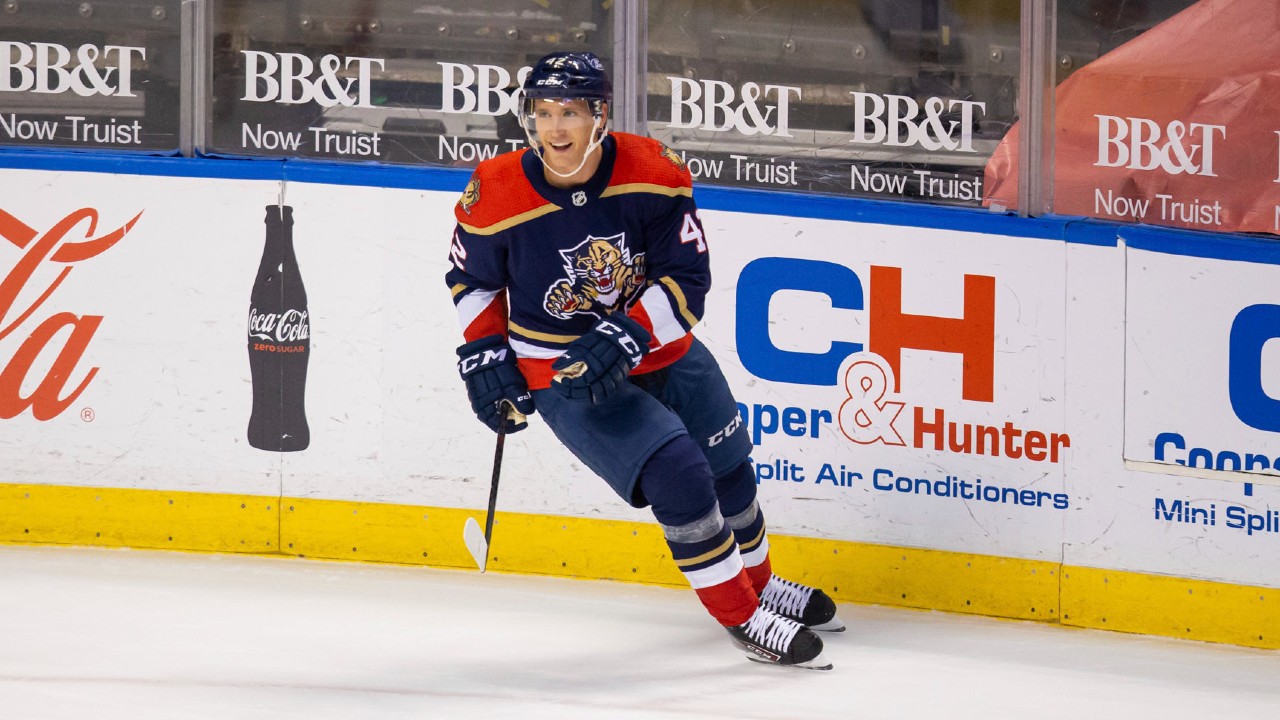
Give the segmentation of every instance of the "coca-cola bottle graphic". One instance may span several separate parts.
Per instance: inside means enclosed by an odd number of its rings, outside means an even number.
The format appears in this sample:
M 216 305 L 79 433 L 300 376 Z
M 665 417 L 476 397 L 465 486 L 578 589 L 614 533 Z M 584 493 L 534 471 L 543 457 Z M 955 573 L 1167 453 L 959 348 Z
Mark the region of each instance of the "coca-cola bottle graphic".
M 300 451 L 309 446 L 309 430 L 305 414 L 305 391 L 310 342 L 310 328 L 306 294 L 294 249 L 292 207 L 272 204 L 266 208 L 266 241 L 251 295 L 247 338 L 252 380 L 253 404 L 248 429 L 248 442 L 252 447 L 269 451 Z

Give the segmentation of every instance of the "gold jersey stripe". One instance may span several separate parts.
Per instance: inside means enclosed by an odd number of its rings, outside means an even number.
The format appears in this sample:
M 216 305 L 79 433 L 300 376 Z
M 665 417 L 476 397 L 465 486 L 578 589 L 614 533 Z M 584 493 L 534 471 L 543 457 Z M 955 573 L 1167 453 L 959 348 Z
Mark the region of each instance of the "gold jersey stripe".
M 679 196 L 692 197 L 692 188 L 687 186 L 675 187 L 649 183 L 632 183 L 608 187 L 599 197 L 607 197 L 617 195 L 633 193 L 650 193 L 674 197 Z
M 731 532 L 723 544 L 715 549 L 695 557 L 677 560 L 674 562 L 678 567 L 683 568 L 698 564 L 706 561 L 724 553 L 731 548 L 734 542 L 734 537 Z
M 458 223 L 467 232 L 474 235 L 491 235 L 558 210 L 562 208 L 554 204 L 548 203 L 544 205 L 514 216 L 493 225 L 482 228 L 464 223 Z M 648 183 L 633 183 L 606 188 L 600 197 L 643 192 L 657 194 L 673 197 L 680 196 L 692 197 L 692 187 L 672 187 Z
M 525 222 L 532 220 L 560 209 L 559 207 L 550 203 L 541 206 L 506 219 L 493 225 L 481 228 L 463 223 L 458 223 L 465 231 L 471 234 L 484 236 L 498 233 Z
M 698 323 L 699 319 L 690 312 L 688 308 L 686 299 L 682 291 L 677 283 L 672 278 L 664 276 L 658 280 L 667 287 L 676 300 L 677 308 L 681 315 L 689 325 L 691 327 Z
M 466 290 L 468 287 L 460 283 L 455 285 L 451 289 L 451 296 L 456 298 L 458 294 Z
M 509 329 L 523 337 L 535 340 L 540 340 L 546 342 L 563 343 L 567 344 L 576 340 L 581 336 L 575 335 L 560 335 L 540 332 L 531 330 L 523 327 L 513 321 L 508 320 L 508 325 Z

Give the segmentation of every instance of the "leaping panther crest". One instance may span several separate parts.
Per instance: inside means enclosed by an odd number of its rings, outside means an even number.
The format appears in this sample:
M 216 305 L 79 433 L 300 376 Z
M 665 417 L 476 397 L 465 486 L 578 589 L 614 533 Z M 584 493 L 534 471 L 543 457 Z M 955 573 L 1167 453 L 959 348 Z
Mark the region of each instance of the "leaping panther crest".
M 551 315 L 560 319 L 567 319 L 573 315 L 584 313 L 599 316 L 631 302 L 645 284 L 645 266 L 644 253 L 631 254 L 625 243 L 624 232 L 613 236 L 601 238 L 591 236 L 573 248 L 561 251 L 567 278 L 556 281 L 546 292 L 545 309 Z

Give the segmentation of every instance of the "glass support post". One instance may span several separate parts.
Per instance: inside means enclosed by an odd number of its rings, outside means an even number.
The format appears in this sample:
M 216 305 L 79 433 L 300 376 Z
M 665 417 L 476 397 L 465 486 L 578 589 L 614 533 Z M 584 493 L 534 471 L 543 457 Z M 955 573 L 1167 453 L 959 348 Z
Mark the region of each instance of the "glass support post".
M 614 70 L 614 92 L 613 125 L 616 130 L 646 135 L 647 101 L 647 42 L 648 0 L 620 0 L 614 10 L 615 33 Z
M 1021 126 L 1018 165 L 1018 216 L 1025 217 L 1046 214 L 1052 210 L 1053 200 L 1054 130 L 1053 124 L 1055 79 L 1057 0 L 1021 0 L 1021 38 L 1020 57 L 1021 71 L 1019 83 L 1018 112 Z

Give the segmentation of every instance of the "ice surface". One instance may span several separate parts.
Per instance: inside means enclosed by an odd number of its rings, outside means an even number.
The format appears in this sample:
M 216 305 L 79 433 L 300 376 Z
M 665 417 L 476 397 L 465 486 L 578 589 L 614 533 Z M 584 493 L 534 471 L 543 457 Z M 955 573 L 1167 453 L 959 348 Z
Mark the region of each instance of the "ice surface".
M 276 558 L 97 549 L 0 546 L 0 720 L 327 720 L 424 718 L 621 719 L 725 718 L 767 720 L 1104 718 L 1280 718 L 1280 652 L 884 607 L 841 605 L 849 632 L 824 636 L 833 672 L 789 670 L 748 662 L 686 591 L 618 583 Z

